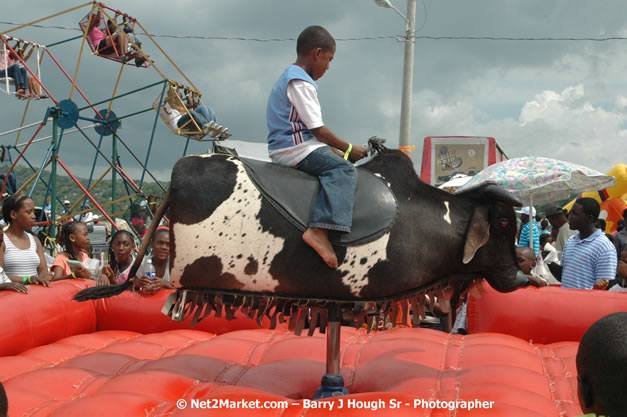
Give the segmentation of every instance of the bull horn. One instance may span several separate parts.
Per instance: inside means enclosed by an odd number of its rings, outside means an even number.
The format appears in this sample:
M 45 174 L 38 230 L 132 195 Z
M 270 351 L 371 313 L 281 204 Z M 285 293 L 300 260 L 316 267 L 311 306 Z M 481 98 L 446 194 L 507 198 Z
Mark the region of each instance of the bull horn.
M 490 184 L 485 187 L 483 191 L 484 196 L 489 198 L 495 200 L 501 201 L 509 205 L 517 207 L 522 207 L 523 203 L 514 195 L 508 191 L 498 185 Z
M 111 297 L 119 294 L 130 288 L 133 284 L 133 278 L 137 272 L 149 245 L 151 239 L 163 216 L 169 205 L 170 191 L 169 188 L 157 210 L 145 235 L 137 255 L 129 273 L 127 281 L 123 284 L 110 286 L 98 286 L 84 289 L 79 292 L 72 298 L 77 301 L 84 301 Z

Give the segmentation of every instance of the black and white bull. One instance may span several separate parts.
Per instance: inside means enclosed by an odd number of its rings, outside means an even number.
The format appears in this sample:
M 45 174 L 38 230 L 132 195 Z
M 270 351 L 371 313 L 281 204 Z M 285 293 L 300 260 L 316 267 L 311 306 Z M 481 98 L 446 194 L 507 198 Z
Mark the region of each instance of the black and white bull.
M 433 294 L 445 300 L 465 282 L 485 277 L 493 288 L 506 293 L 529 283 L 517 266 L 514 245 L 516 222 L 512 205 L 521 205 L 517 199 L 499 187 L 488 185 L 455 196 L 422 183 L 418 178 L 408 157 L 400 151 L 385 150 L 359 169 L 353 229 L 363 232 L 351 242 L 344 234 L 338 239 L 344 242 L 335 246 L 340 267 L 331 270 L 301 238 L 307 217 L 293 208 L 310 204 L 316 191 L 295 190 L 303 204 L 281 204 L 288 200 L 283 185 L 293 187 L 295 183 L 283 180 L 299 174 L 294 169 L 256 163 L 260 172 L 273 171 L 272 176 L 256 176 L 253 163 L 234 156 L 219 154 L 189 156 L 182 159 L 174 167 L 170 189 L 154 219 L 160 218 L 170 200 L 171 243 L 170 274 L 172 282 L 179 290 L 170 296 L 163 311 L 177 321 L 192 316 L 192 325 L 212 313 L 232 318 L 238 310 L 259 322 L 265 316 L 269 317 L 272 326 L 289 316 L 289 327 L 299 334 L 308 323 L 310 336 L 318 328 L 327 332 L 327 370 L 315 399 L 347 394 L 339 368 L 341 312 L 351 308 L 357 326 L 366 321 L 370 330 L 374 319 L 383 319 L 394 325 L 399 311 L 406 319 L 410 306 L 414 323 L 423 316 L 425 295 Z M 115 288 L 99 287 L 82 290 L 74 299 L 83 300 L 112 296 L 131 287 L 129 282 Z M 145 242 L 129 274 L 134 275 L 146 248 Z M 362 209 L 364 205 L 376 206 L 374 214 Z M 315 187 L 316 180 L 308 177 L 302 180 Z M 377 196 L 368 199 L 369 188 L 369 183 Z M 148 233 L 154 231 L 157 222 L 153 222 Z
M 378 238 L 367 243 L 351 246 L 335 246 L 339 264 L 337 269 L 330 269 L 314 251 L 302 241 L 302 230 L 294 226 L 260 191 L 248 174 L 244 163 L 237 157 L 219 154 L 189 156 L 180 160 L 173 169 L 170 196 L 171 245 L 170 276 L 175 288 L 216 290 L 221 293 L 262 294 L 296 300 L 314 299 L 356 301 L 398 299 L 418 291 L 485 277 L 493 288 L 506 293 L 527 284 L 527 280 L 517 266 L 514 249 L 516 221 L 512 205 L 521 205 L 515 197 L 498 187 L 489 185 L 456 196 L 419 181 L 409 157 L 400 151 L 385 150 L 359 169 L 368 170 L 387 182 L 397 201 L 397 216 L 390 228 Z M 285 176 L 296 170 L 283 167 Z

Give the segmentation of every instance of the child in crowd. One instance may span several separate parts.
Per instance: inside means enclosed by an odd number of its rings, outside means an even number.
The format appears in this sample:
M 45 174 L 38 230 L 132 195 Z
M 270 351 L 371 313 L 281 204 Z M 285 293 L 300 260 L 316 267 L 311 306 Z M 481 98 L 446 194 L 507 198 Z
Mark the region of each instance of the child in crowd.
M 109 264 L 103 267 L 101 276 L 98 281 L 98 285 L 115 285 L 122 284 L 127 281 L 130 270 L 134 260 L 133 252 L 135 248 L 135 243 L 133 234 L 126 230 L 118 230 L 111 238 L 108 252 Z
M 621 255 L 618 264 L 616 279 L 610 280 L 602 279 L 595 282 L 593 289 L 608 290 L 610 291 L 627 292 L 627 248 L 624 248 L 621 253 Z
M 320 183 L 320 191 L 312 211 L 309 225 L 302 237 L 305 242 L 314 249 L 329 267 L 338 268 L 337 257 L 328 237 L 329 230 L 349 233 L 351 229 L 356 182 L 356 170 L 352 163 L 364 158 L 367 154 L 366 150 L 360 146 L 353 145 L 340 138 L 323 123 L 316 82 L 327 70 L 336 50 L 336 42 L 327 30 L 319 26 L 309 26 L 298 36 L 296 48 L 297 56 L 296 62 L 286 69 L 275 84 L 270 94 L 267 107 L 268 145 L 270 159 L 275 163 L 296 168 L 318 178 Z
M 627 405 L 627 396 L 624 391 L 627 386 L 627 312 L 617 312 L 602 318 L 593 324 L 584 334 L 579 345 L 576 357 L 579 402 L 582 409 L 589 416 L 621 417 L 626 415 Z
M 552 247 L 551 240 L 551 235 L 549 232 L 548 234 L 542 233 L 540 236 L 540 249 L 543 259 L 545 263 L 560 263 L 557 251 L 553 245 Z
M 59 240 L 65 251 L 60 253 L 55 258 L 52 266 L 53 280 L 76 279 L 92 279 L 91 275 L 84 265 L 76 266 L 74 273 L 67 261 L 69 260 L 78 261 L 82 263 L 89 259 L 88 253 L 90 249 L 90 241 L 87 226 L 81 222 L 70 222 L 63 225 L 60 233 Z
M 151 249 L 152 261 L 155 271 L 155 278 L 146 277 L 147 261 L 148 257 L 144 257 L 136 275 L 139 281 L 138 285 L 141 292 L 148 294 L 153 294 L 164 288 L 173 288 L 169 275 L 169 227 L 160 226 L 155 230 L 150 243 Z
M 538 287 L 552 285 L 559 285 L 559 282 L 547 271 L 538 271 L 536 267 L 537 265 L 534 251 L 529 247 L 525 246 L 516 248 L 516 255 L 519 268 L 527 277 L 532 285 Z

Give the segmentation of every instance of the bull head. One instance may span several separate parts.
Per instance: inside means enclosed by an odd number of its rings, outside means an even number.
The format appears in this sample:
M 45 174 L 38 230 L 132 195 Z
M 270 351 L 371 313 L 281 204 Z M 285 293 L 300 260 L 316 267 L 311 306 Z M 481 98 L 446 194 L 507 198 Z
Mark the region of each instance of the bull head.
M 473 199 L 479 203 L 474 209 L 466 236 L 462 261 L 466 265 L 473 260 L 478 250 L 489 242 L 491 237 L 490 231 L 491 223 L 495 226 L 500 223 L 501 229 L 511 229 L 511 222 L 507 217 L 490 219 L 490 209 L 497 210 L 491 217 L 498 217 L 499 205 L 516 206 L 521 207 L 522 203 L 517 197 L 500 187 L 492 184 L 488 184 L 476 189 L 462 193 L 466 197 Z M 513 233 L 511 230 L 505 235 L 497 231 L 496 235 L 501 237 L 492 236 L 499 240 L 494 242 L 497 247 L 505 249 L 502 245 L 511 245 L 512 252 L 511 257 L 505 254 L 499 259 L 490 259 L 486 261 L 497 265 L 486 265 L 485 276 L 493 287 L 500 291 L 509 291 L 528 284 L 526 276 L 518 269 L 513 251 Z M 497 276 L 510 278 L 503 279 L 489 279 Z M 479 261 L 484 264 L 485 260 Z
M 488 241 L 490 236 L 490 227 L 488 210 L 488 206 L 484 205 L 475 207 L 468 231 L 464 248 L 463 263 L 468 264 L 474 257 L 478 249 L 485 245 Z M 518 207 L 522 207 L 522 202 L 515 196 L 506 190 L 494 184 L 489 184 L 481 187 L 478 194 L 484 200 L 491 202 L 500 201 L 508 205 Z

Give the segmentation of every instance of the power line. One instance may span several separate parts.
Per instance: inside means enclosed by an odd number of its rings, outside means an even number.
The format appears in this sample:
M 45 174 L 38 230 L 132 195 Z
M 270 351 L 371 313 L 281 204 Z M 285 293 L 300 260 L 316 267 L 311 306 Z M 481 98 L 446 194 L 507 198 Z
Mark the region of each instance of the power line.
M 597 38 L 593 37 L 519 37 L 487 36 L 444 36 L 420 35 L 413 38 L 417 40 L 458 40 L 481 41 L 575 41 L 596 42 L 619 41 L 627 40 L 627 37 L 620 36 L 602 37 Z M 150 34 L 152 37 L 178 39 L 209 40 L 238 41 L 263 42 L 289 42 L 296 41 L 295 37 L 277 38 L 263 38 L 216 36 L 184 35 L 158 34 Z M 378 36 L 335 38 L 338 41 L 358 41 L 379 40 L 403 38 L 405 36 L 396 35 L 391 36 Z M 79 28 L 72 27 L 41 25 L 35 24 L 30 27 L 49 29 L 69 30 L 81 32 Z M 0 24 L 15 26 L 20 26 L 23 24 L 3 21 L 0 21 Z

